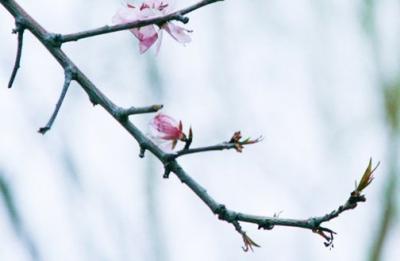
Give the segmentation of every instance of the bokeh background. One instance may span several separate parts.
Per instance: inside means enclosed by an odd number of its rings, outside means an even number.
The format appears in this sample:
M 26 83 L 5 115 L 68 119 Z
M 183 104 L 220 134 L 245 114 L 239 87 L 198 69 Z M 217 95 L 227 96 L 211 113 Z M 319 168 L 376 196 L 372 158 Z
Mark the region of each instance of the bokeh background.
M 162 179 L 163 167 L 149 154 L 141 160 L 136 142 L 100 107 L 93 107 L 85 94 L 76 83 L 72 84 L 53 129 L 44 136 L 37 133 L 37 129 L 47 123 L 62 87 L 64 75 L 59 65 L 29 32 L 25 33 L 21 68 L 12 89 L 6 87 L 13 66 L 16 48 L 16 36 L 11 33 L 15 22 L 4 8 L 0 8 L 0 260 L 170 260 L 394 260 L 400 256 L 399 202 L 400 38 L 400 2 L 395 0 L 326 1 L 304 0 L 229 0 L 203 8 L 189 15 L 191 21 L 186 27 L 193 30 L 191 43 L 183 47 L 165 33 L 159 55 L 153 50 L 139 56 L 137 40 L 128 32 L 120 32 L 65 44 L 62 48 L 99 88 L 120 106 L 142 106 L 159 103 L 165 104 L 164 112 L 182 120 L 186 129 L 191 125 L 194 130 L 194 146 L 211 145 L 228 139 L 237 129 L 250 137 L 264 136 L 264 142 L 246 148 L 242 154 L 232 151 L 214 152 L 187 156 L 179 160 L 188 172 L 203 185 L 214 198 L 232 209 L 255 214 L 270 215 L 282 211 L 281 217 L 304 218 L 325 214 L 345 202 L 371 157 L 381 163 L 374 181 L 366 190 L 367 202 L 326 225 L 338 232 L 332 251 L 324 247 L 322 238 L 306 230 L 277 227 L 270 231 L 260 231 L 253 225 L 243 224 L 244 229 L 261 247 L 251 254 L 241 251 L 242 240 L 232 226 L 218 220 L 198 198 L 172 175 L 168 180 Z M 122 1 L 20 0 L 20 4 L 50 32 L 71 33 L 108 24 Z M 151 115 L 132 116 L 132 121 L 146 131 Z M 195 1 L 175 1 L 176 8 L 185 7 Z

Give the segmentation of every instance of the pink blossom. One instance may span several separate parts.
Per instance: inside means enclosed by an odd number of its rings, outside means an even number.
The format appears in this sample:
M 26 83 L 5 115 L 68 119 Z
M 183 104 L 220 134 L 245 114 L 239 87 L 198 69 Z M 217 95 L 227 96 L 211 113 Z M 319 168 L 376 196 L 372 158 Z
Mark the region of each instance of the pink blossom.
M 160 27 L 154 25 L 150 25 L 132 29 L 130 30 L 139 41 L 139 50 L 141 54 L 147 51 L 158 39 L 157 48 L 158 53 L 161 43 L 163 29 L 169 33 L 177 42 L 184 44 L 188 43 L 192 40 L 188 34 L 190 31 L 171 22 L 167 22 Z M 142 3 L 137 5 L 127 4 L 119 9 L 113 18 L 113 23 L 117 24 L 133 22 L 134 21 L 148 19 L 166 15 L 172 12 L 169 9 L 170 5 L 167 0 L 145 0 Z
M 155 116 L 151 121 L 149 125 L 150 125 L 150 135 L 156 143 L 161 144 L 166 143 L 170 149 L 174 149 L 176 145 L 178 140 L 185 141 L 186 137 L 182 130 L 183 129 L 181 120 L 178 124 L 178 122 L 170 116 L 160 113 Z

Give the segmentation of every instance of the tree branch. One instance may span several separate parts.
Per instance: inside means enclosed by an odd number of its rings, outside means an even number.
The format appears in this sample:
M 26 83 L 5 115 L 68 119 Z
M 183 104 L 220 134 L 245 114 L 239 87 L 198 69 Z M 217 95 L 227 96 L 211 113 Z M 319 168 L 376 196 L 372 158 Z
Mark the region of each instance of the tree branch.
M 359 194 L 362 191 L 353 191 L 346 203 L 340 206 L 335 210 L 325 215 L 317 217 L 313 217 L 306 219 L 287 219 L 279 218 L 276 214 L 272 217 L 262 216 L 258 216 L 234 211 L 227 208 L 213 199 L 202 186 L 189 176 L 177 162 L 174 160 L 168 163 L 168 167 L 169 171 L 174 172 L 182 183 L 186 184 L 210 209 L 214 214 L 218 215 L 219 219 L 233 224 L 238 221 L 256 224 L 259 229 L 265 229 L 270 230 L 277 226 L 281 226 L 296 227 L 310 230 L 321 235 L 322 234 L 326 240 L 325 245 L 327 246 L 331 246 L 335 232 L 327 228 L 321 226 L 322 223 L 327 222 L 337 217 L 343 212 L 357 207 L 357 203 L 366 201 L 364 196 Z M 324 232 L 328 232 L 329 236 L 325 235 Z
M 65 78 L 63 87 L 59 98 L 56 104 L 55 110 L 53 112 L 47 124 L 39 129 L 38 132 L 44 135 L 48 130 L 50 130 L 58 114 L 60 108 L 62 104 L 69 87 L 71 82 L 74 78 L 74 69 L 69 67 L 65 69 Z
M 17 50 L 15 62 L 11 75 L 8 85 L 8 88 L 11 88 L 15 79 L 18 70 L 20 66 L 21 57 L 22 53 L 23 39 L 23 35 L 25 28 L 23 24 L 23 19 L 16 17 L 16 23 L 15 21 L 16 27 L 12 32 L 12 33 L 17 34 Z
M 185 171 L 171 155 L 166 153 L 157 146 L 126 117 L 131 114 L 156 111 L 157 108 L 136 108 L 122 109 L 116 105 L 95 86 L 86 76 L 52 40 L 53 35 L 49 33 L 43 28 L 32 18 L 13 0 L 0 0 L 0 3 L 15 17 L 23 17 L 25 22 L 26 29 L 33 33 L 36 37 L 48 50 L 60 64 L 64 69 L 66 74 L 63 91 L 57 104 L 55 112 L 46 127 L 50 128 L 53 121 L 56 116 L 70 82 L 72 79 L 76 80 L 87 94 L 92 102 L 101 106 L 124 128 L 128 131 L 133 138 L 138 142 L 140 149 L 140 156 L 144 156 L 145 149 L 149 151 L 163 163 L 165 167 L 165 172 L 164 176 L 171 172 L 175 173 L 179 180 L 190 188 L 209 208 L 218 218 L 234 225 L 235 229 L 241 234 L 245 245 L 244 250 L 252 249 L 252 246 L 259 246 L 251 240 L 241 228 L 239 222 L 244 222 L 256 224 L 260 228 L 269 230 L 277 226 L 283 226 L 296 227 L 308 229 L 322 236 L 326 241 L 326 246 L 331 246 L 334 232 L 328 228 L 322 227 L 321 224 L 339 216 L 343 212 L 355 208 L 358 202 L 364 202 L 365 198 L 361 193 L 364 188 L 369 185 L 373 178 L 372 174 L 375 169 L 372 169 L 371 161 L 360 182 L 349 198 L 346 203 L 330 213 L 319 217 L 315 217 L 307 219 L 285 219 L 281 218 L 276 215 L 272 217 L 252 215 L 234 211 L 227 208 L 210 196 L 204 187 L 203 187 L 189 175 Z M 183 155 L 198 152 L 233 148 L 228 145 L 219 144 L 214 146 L 191 149 L 187 148 L 186 152 L 179 152 Z M 229 143 L 235 143 L 235 147 L 238 151 L 242 150 L 240 145 L 255 143 L 247 138 L 242 142 L 240 132 L 236 132 Z M 209 0 L 210 1 L 202 1 L 195 5 L 181 11 L 181 15 L 190 12 L 210 3 L 217 2 Z M 119 31 L 130 28 L 131 24 L 124 27 L 117 27 Z M 71 71 L 73 67 L 73 74 Z
M 85 31 L 70 34 L 60 35 L 61 34 L 54 35 L 54 41 L 60 44 L 72 41 L 77 41 L 81 39 L 100 35 L 131 29 L 153 24 L 161 25 L 169 21 L 176 20 L 186 24 L 189 20 L 189 18 L 183 16 L 206 5 L 225 0 L 203 0 L 186 8 L 176 11 L 167 15 L 149 19 L 131 22 L 130 23 L 120 24 L 110 26 L 108 25 L 93 29 Z

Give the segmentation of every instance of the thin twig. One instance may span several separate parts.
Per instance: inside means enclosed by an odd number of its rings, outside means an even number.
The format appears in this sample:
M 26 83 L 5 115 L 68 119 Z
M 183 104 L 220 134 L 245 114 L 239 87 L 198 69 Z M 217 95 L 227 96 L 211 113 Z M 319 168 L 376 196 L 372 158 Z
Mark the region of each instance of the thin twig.
M 15 62 L 11 75 L 8 85 L 8 88 L 11 88 L 15 79 L 17 72 L 20 66 L 21 57 L 22 53 L 23 40 L 23 36 L 25 28 L 23 24 L 19 21 L 21 19 L 16 18 L 16 28 L 12 32 L 17 34 L 17 50 Z
M 180 181 L 188 186 L 210 209 L 215 214 L 217 214 L 219 219 L 231 223 L 234 221 L 239 221 L 258 225 L 259 229 L 265 229 L 270 230 L 277 226 L 282 226 L 295 227 L 312 230 L 310 231 L 321 233 L 326 232 L 330 234 L 329 241 L 326 236 L 325 246 L 332 246 L 333 235 L 335 232 L 328 228 L 322 227 L 321 224 L 336 218 L 342 213 L 347 210 L 353 209 L 357 206 L 357 202 L 365 202 L 365 197 L 352 192 L 349 198 L 344 205 L 339 206 L 337 209 L 328 214 L 322 216 L 305 219 L 289 219 L 281 218 L 276 215 L 271 217 L 265 216 L 258 216 L 234 211 L 227 208 L 213 199 L 202 186 L 189 176 L 177 162 L 174 160 L 168 163 L 168 170 L 176 174 Z
M 65 73 L 65 78 L 63 87 L 59 98 L 56 104 L 56 106 L 47 124 L 39 129 L 38 132 L 44 135 L 48 130 L 50 130 L 58 114 L 60 108 L 62 104 L 69 87 L 71 82 L 74 78 L 74 73 L 73 69 L 66 68 Z
M 57 35 L 54 40 L 61 44 L 66 42 L 75 41 L 85 38 L 111 33 L 134 28 L 142 27 L 147 25 L 156 24 L 161 25 L 169 21 L 173 20 L 177 20 L 186 23 L 190 20 L 186 17 L 184 15 L 198 9 L 202 7 L 216 2 L 222 1 L 224 0 L 204 0 L 185 8 L 167 15 L 149 19 L 131 22 L 123 24 L 119 24 L 110 26 L 108 25 L 93 29 L 85 31 L 69 34 L 61 35 Z
M 157 104 L 153 105 L 144 107 L 132 107 L 125 109 L 119 109 L 117 112 L 117 117 L 121 118 L 122 120 L 126 120 L 128 116 L 138 114 L 142 114 L 158 112 L 159 110 L 163 108 L 163 105 L 159 104 Z
M 171 153 L 170 155 L 171 159 L 175 159 L 184 155 L 192 154 L 197 153 L 213 151 L 219 151 L 224 150 L 235 149 L 235 144 L 233 143 L 224 142 L 222 143 L 210 146 L 201 147 L 195 148 L 185 149 L 178 151 L 175 153 Z
M 225 150 L 234 149 L 238 152 L 242 152 L 242 150 L 244 146 L 254 144 L 259 142 L 263 140 L 261 136 L 256 139 L 251 140 L 253 139 L 248 138 L 243 140 L 242 139 L 240 132 L 235 132 L 234 136 L 232 137 L 230 141 L 210 146 L 201 147 L 195 148 L 189 148 L 190 145 L 192 141 L 192 137 L 193 135 L 191 129 L 190 130 L 190 134 L 189 136 L 190 138 L 187 143 L 183 149 L 174 153 L 169 154 L 170 159 L 175 159 L 181 156 L 191 154 L 204 152 Z

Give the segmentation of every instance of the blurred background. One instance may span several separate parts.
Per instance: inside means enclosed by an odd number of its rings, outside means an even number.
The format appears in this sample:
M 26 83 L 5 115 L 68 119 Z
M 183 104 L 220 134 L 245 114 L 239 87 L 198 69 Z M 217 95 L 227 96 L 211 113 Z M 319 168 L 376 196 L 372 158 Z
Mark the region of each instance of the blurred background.
M 183 121 L 186 130 L 192 125 L 194 132 L 193 146 L 205 146 L 228 140 L 234 131 L 241 130 L 244 136 L 265 136 L 262 143 L 246 147 L 242 155 L 233 151 L 214 152 L 187 156 L 179 160 L 188 173 L 202 184 L 215 199 L 233 210 L 269 216 L 282 211 L 281 217 L 306 218 L 325 214 L 344 203 L 372 156 L 374 163 L 381 161 L 374 182 L 365 192 L 368 201 L 325 225 L 337 232 L 332 251 L 324 247 L 322 238 L 306 230 L 278 227 L 270 231 L 257 230 L 255 225 L 242 224 L 244 229 L 261 247 L 253 253 L 243 253 L 241 236 L 230 225 L 218 220 L 200 200 L 173 176 L 163 180 L 163 167 L 150 153 L 140 160 L 137 143 L 100 106 L 92 107 L 85 93 L 73 82 L 53 127 L 44 137 L 36 132 L 48 121 L 62 88 L 64 77 L 62 69 L 45 49 L 29 32 L 25 33 L 21 66 L 12 89 L 6 89 L 16 53 L 16 36 L 11 33 L 15 21 L 4 8 L 0 10 L 0 260 L 167 260 L 394 260 L 400 256 L 399 202 L 400 54 L 400 2 L 393 0 L 326 1 L 304 0 L 254 0 L 250 1 L 228 0 L 201 9 L 189 15 L 191 21 L 186 27 L 193 30 L 191 43 L 183 47 L 165 33 L 159 54 L 153 49 L 139 56 L 137 39 L 126 31 L 64 44 L 63 49 L 91 80 L 119 106 L 142 106 L 160 103 L 165 105 L 163 112 Z M 123 1 L 80 1 L 20 0 L 19 4 L 50 32 L 71 33 L 108 24 Z M 131 120 L 146 132 L 151 115 L 137 115 Z M 196 1 L 180 1 L 175 2 L 175 8 L 185 7 Z

